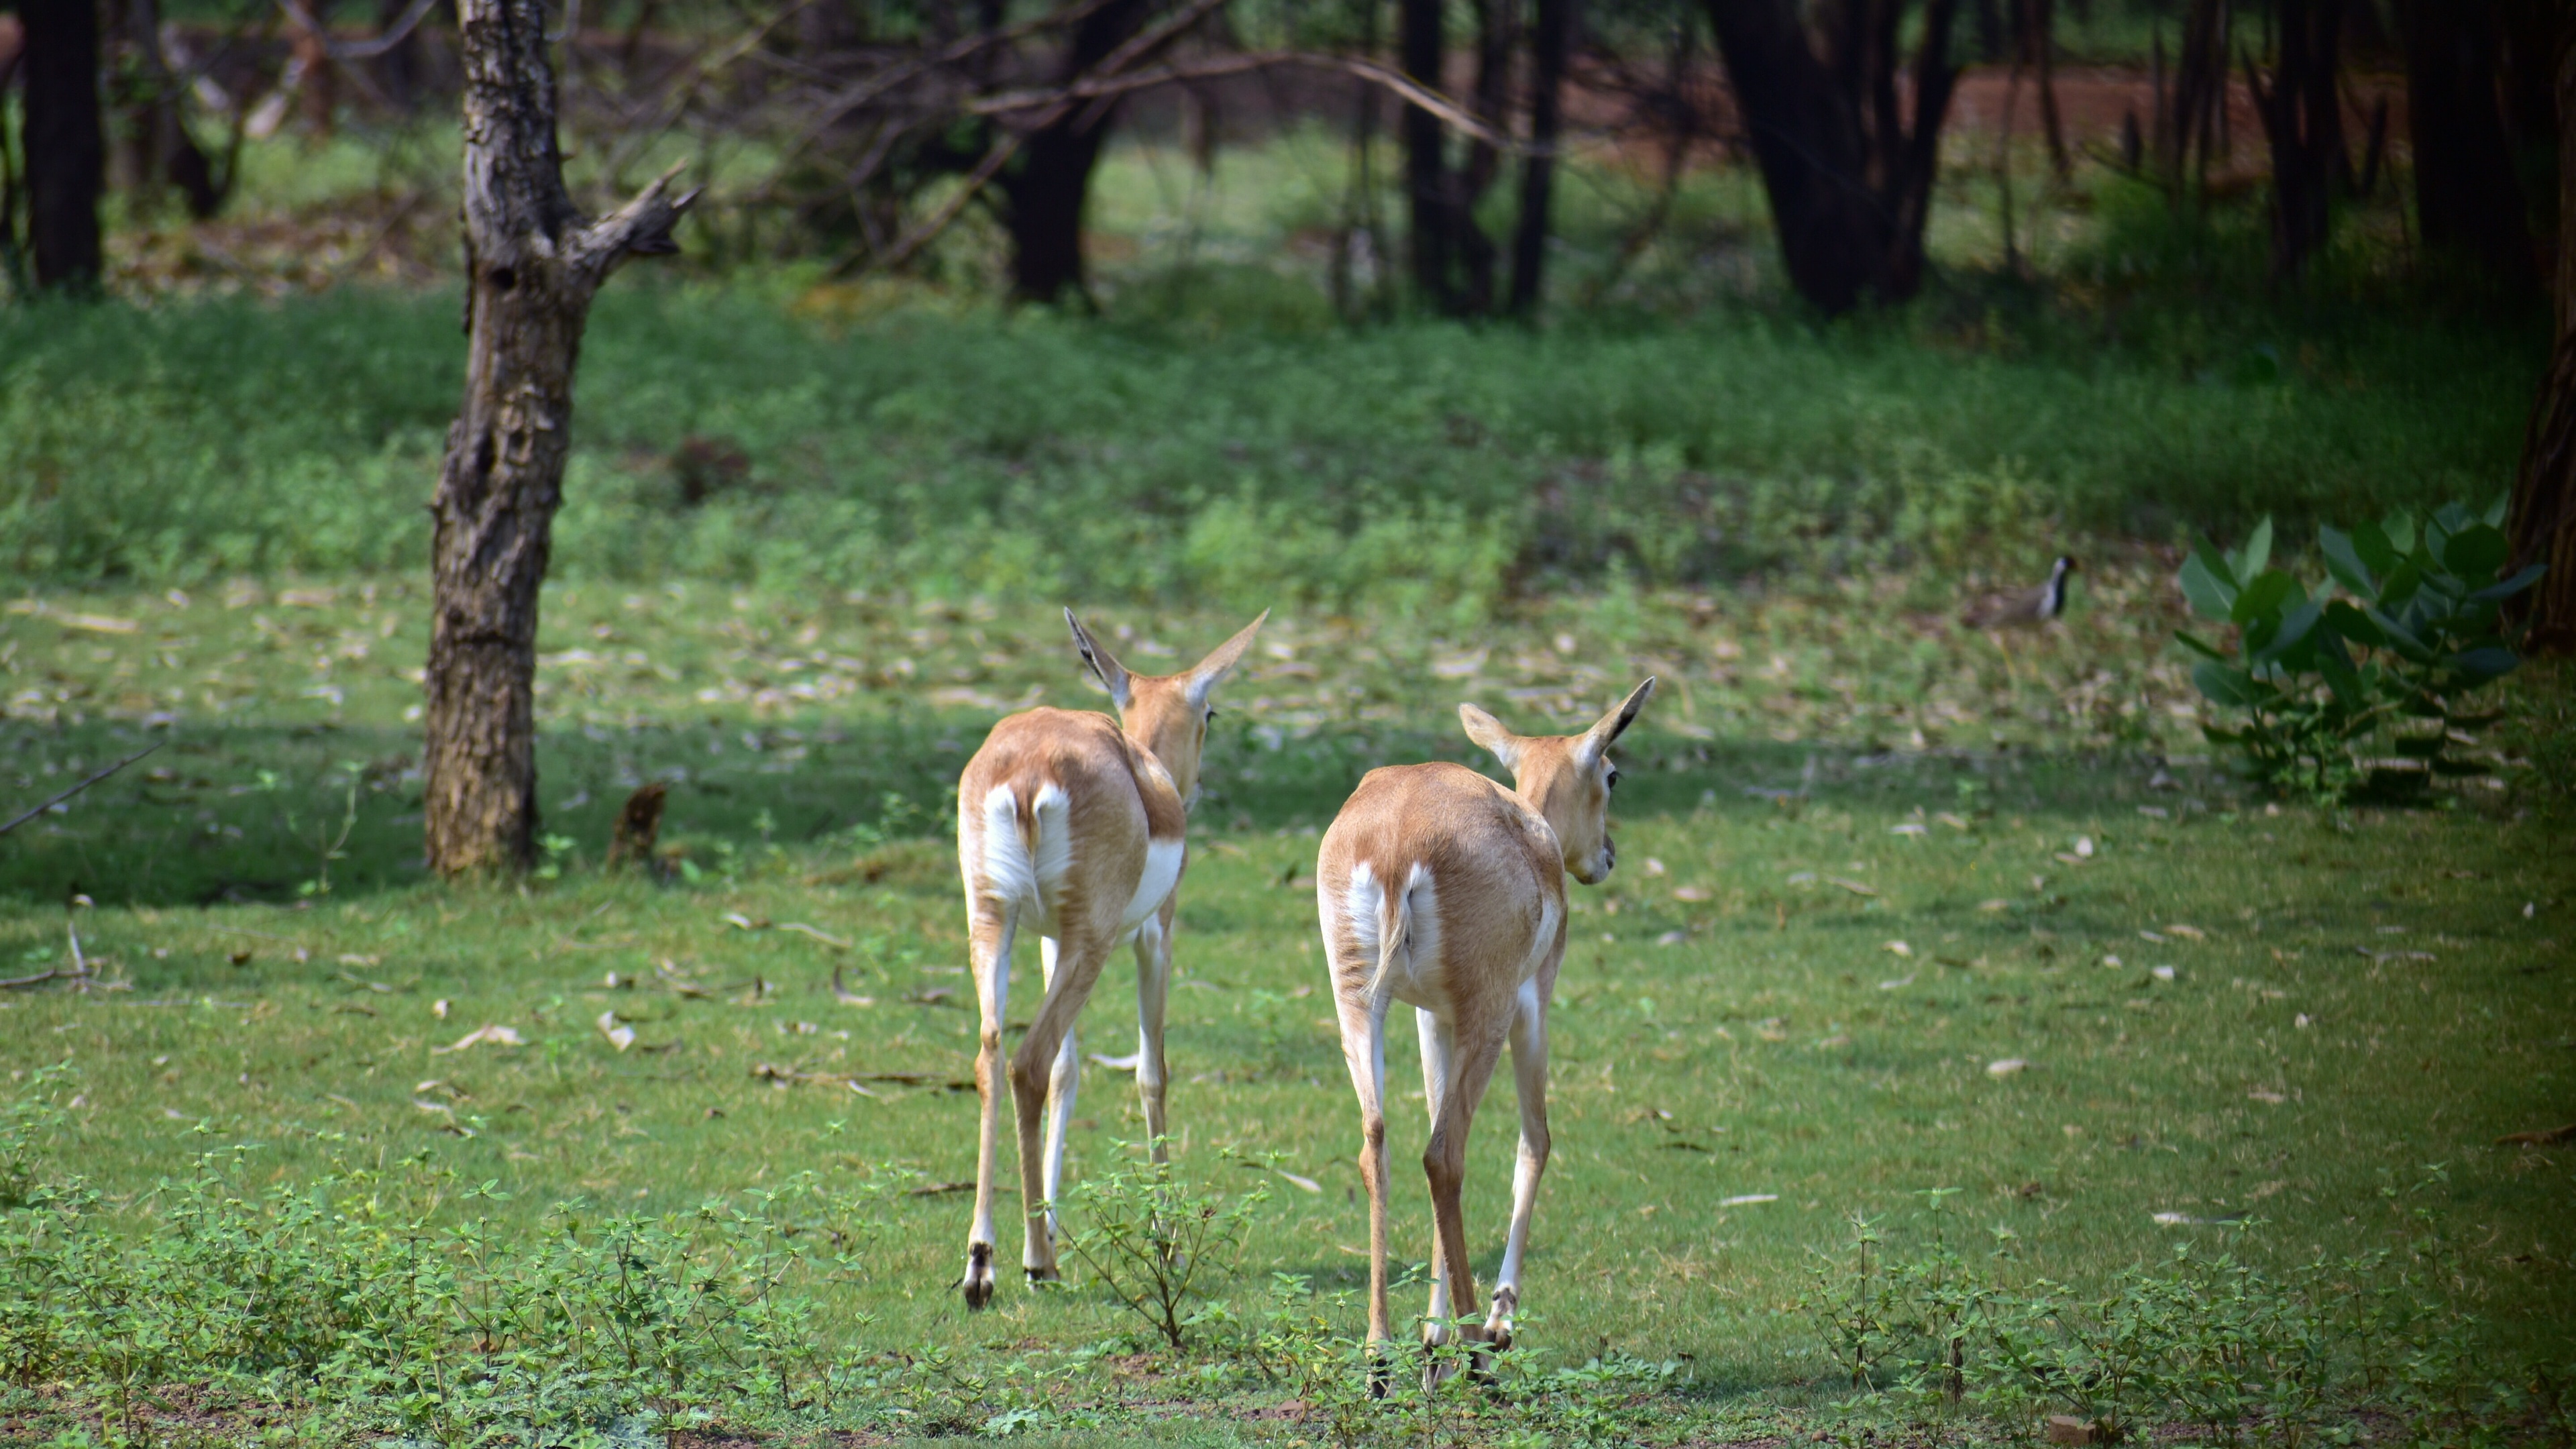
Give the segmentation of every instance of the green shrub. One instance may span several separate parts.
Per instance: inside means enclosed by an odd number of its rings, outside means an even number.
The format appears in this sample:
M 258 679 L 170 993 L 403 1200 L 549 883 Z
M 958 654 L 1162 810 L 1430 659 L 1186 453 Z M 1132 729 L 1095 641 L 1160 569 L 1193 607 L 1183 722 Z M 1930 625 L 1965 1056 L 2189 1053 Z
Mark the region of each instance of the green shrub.
M 1210 1310 L 1209 1291 L 1233 1271 L 1252 1226 L 1254 1210 L 1269 1198 L 1266 1187 L 1258 1181 L 1240 1193 L 1228 1193 L 1182 1179 L 1164 1154 L 1143 1145 L 1121 1144 L 1128 1157 L 1113 1171 L 1086 1177 L 1067 1193 L 1065 1246 L 1087 1265 L 1121 1306 L 1140 1319 L 1175 1352 L 1183 1350 L 1189 1332 Z
M 2502 605 L 2543 576 L 2537 564 L 2497 582 L 2508 553 L 2501 499 L 2482 518 L 2453 503 L 2424 519 L 2402 510 L 2347 534 L 2321 527 L 2318 540 L 2339 599 L 2269 564 L 2273 529 L 2266 518 L 2238 551 L 2201 544 L 2183 566 L 2177 580 L 2196 613 L 2239 630 L 2235 656 L 2185 630 L 2176 637 L 2203 660 L 2192 671 L 2196 686 L 2213 703 L 2245 714 L 2241 728 L 2205 727 L 2210 738 L 2240 750 L 2251 774 L 2267 786 L 2336 800 L 2364 784 L 2385 792 L 2419 791 L 2436 776 L 2484 773 L 2485 767 L 2447 757 L 2446 747 L 2501 716 L 2467 709 L 2468 697 L 2516 667 L 2519 630 L 2502 622 Z

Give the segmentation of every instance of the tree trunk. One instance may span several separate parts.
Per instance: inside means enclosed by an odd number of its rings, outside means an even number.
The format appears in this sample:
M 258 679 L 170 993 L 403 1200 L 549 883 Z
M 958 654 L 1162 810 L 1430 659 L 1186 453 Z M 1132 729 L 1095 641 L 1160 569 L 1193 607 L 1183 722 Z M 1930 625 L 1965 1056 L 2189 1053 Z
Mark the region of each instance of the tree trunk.
M 1003 220 L 1012 241 L 1012 295 L 1015 301 L 1053 303 L 1070 295 L 1088 301 L 1087 278 L 1082 248 L 1083 220 L 1091 176 L 1109 132 L 1115 105 L 1098 103 L 1070 108 L 1027 138 L 1014 165 L 997 180 L 1004 199 Z M 1150 0 L 1110 0 L 1080 21 L 1060 68 L 1059 84 L 1072 84 L 1135 37 L 1151 14 Z
M 1533 314 L 1541 300 L 1544 263 L 1549 231 L 1555 151 L 1561 136 L 1563 83 L 1573 41 L 1578 0 L 1538 0 L 1531 42 L 1533 67 L 1530 130 L 1531 150 L 1524 163 L 1519 217 L 1514 237 L 1510 308 L 1517 315 Z
M 160 36 L 161 14 L 157 0 L 126 0 L 117 8 L 114 102 L 118 116 L 114 152 L 117 183 L 133 197 L 136 209 L 148 214 L 155 210 L 165 184 L 179 187 L 191 217 L 206 220 L 219 211 L 226 190 L 216 182 L 211 161 L 186 130 L 181 109 L 181 91 L 164 54 Z
M 1481 316 L 1494 311 L 1498 249 L 1479 223 L 1477 211 L 1501 170 L 1501 153 L 1493 142 L 1479 135 L 1469 140 L 1465 165 L 1454 181 L 1451 226 L 1463 271 L 1458 309 L 1462 315 Z M 1497 131 L 1508 130 L 1510 68 L 1519 44 L 1519 0 L 1470 0 L 1477 24 L 1478 44 L 1473 104 L 1476 115 Z
M 29 210 L 29 241 L 37 287 L 85 293 L 98 287 L 103 267 L 99 213 L 106 157 L 99 92 L 100 41 L 95 0 L 20 0 L 24 97 L 23 149 Z
M 2488 0 L 2407 0 L 2401 10 L 2407 50 L 2409 117 L 2420 233 L 2428 250 L 2447 253 L 2480 269 L 2508 288 L 2527 291 L 2538 285 L 2524 197 L 2514 172 L 2497 95 L 2497 34 Z
M 2017 47 L 2024 61 L 2033 66 L 2044 136 L 2053 169 L 2061 179 L 2071 176 L 2072 162 L 2065 139 L 2062 118 L 2054 83 L 2054 0 L 2021 0 L 2017 8 Z
M 1897 38 L 1902 0 L 1851 0 L 1828 17 L 1831 62 L 1819 56 L 1794 0 L 1704 0 L 1763 180 L 1792 284 L 1808 301 L 1831 315 L 1849 311 L 1865 300 L 1903 302 L 1919 291 L 1923 268 L 1922 236 L 1936 171 L 1938 140 L 1957 75 L 1947 52 L 1958 0 L 1927 0 L 1914 76 L 1914 110 L 1910 130 L 1899 103 Z
M 465 75 L 463 197 L 468 286 L 466 387 L 433 500 L 433 628 L 426 677 L 425 807 L 427 862 L 443 874 L 522 868 L 529 858 L 538 818 L 534 756 L 533 676 L 539 600 L 569 440 L 573 377 L 588 309 L 599 285 L 627 255 L 672 252 L 671 227 L 691 197 L 668 197 L 669 171 L 617 212 L 592 222 L 579 215 L 563 186 L 541 0 L 461 0 L 459 17 Z
M 2557 255 L 2556 342 L 2551 365 L 2536 399 L 2515 487 L 2509 524 L 2512 544 L 2508 573 L 2539 563 L 2549 570 L 2534 589 L 2514 605 L 2531 628 L 2525 646 L 2536 652 L 2576 653 L 2576 226 L 2568 219 L 2576 219 L 2576 43 L 2562 45 L 2558 74 L 2558 148 L 2560 224 Z
M 1406 158 L 1410 259 L 1417 289 L 1438 312 L 1455 311 L 1456 295 L 1452 275 L 1451 191 L 1442 123 L 1434 114 L 1409 103 L 1402 113 L 1399 131 Z M 1436 92 L 1445 88 L 1442 0 L 1398 0 L 1398 62 L 1403 75 Z
M 2331 188 L 2349 170 L 2342 139 L 2338 88 L 2340 0 L 2276 0 L 2277 52 L 2268 82 L 2249 53 L 2245 60 L 2246 74 L 2268 142 L 2273 172 L 2271 272 L 2276 280 L 2294 279 L 2329 240 Z

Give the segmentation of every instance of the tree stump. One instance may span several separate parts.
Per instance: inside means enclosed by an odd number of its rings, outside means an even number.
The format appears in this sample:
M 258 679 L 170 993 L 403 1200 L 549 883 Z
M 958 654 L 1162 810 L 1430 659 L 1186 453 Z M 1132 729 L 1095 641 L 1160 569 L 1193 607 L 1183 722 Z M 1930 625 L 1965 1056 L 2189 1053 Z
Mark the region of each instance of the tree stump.
M 607 868 L 612 871 L 630 863 L 651 867 L 667 793 L 667 785 L 656 781 L 639 788 L 627 800 L 614 826 L 606 860 Z

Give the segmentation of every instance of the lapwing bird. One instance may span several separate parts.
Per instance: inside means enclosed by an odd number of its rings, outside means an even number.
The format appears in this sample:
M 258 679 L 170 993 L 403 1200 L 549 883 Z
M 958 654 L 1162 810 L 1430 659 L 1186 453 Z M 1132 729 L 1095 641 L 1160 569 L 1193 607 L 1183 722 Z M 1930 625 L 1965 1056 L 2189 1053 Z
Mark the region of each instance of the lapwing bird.
M 2069 577 L 2077 566 L 2069 556 L 2057 557 L 2046 582 L 2034 588 L 1990 595 L 1971 604 L 1961 615 L 1962 622 L 1969 627 L 1988 631 L 2005 662 L 2008 680 L 2017 677 L 2013 662 L 2002 631 L 2038 627 L 2061 617 L 2066 603 Z
M 2066 602 L 2069 577 L 2076 567 L 2072 559 L 2062 555 L 2055 560 L 2046 582 L 2034 588 L 1990 595 L 1970 605 L 1962 614 L 1962 622 L 1972 628 L 1991 630 L 2034 627 L 2060 618 Z

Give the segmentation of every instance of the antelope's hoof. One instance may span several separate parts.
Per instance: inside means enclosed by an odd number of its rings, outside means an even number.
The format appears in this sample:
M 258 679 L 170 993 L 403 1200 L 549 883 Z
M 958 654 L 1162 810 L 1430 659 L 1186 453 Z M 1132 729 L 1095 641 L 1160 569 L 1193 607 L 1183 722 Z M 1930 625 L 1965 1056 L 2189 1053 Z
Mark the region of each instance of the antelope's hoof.
M 968 1263 L 964 1277 L 958 1285 L 969 1311 L 981 1311 L 990 1304 L 995 1290 L 994 1276 L 992 1268 L 993 1248 L 988 1244 L 970 1244 Z
M 1369 1399 L 1382 1401 L 1388 1398 L 1392 1391 L 1392 1369 L 1386 1357 L 1380 1352 L 1371 1351 L 1366 1374 L 1366 1388 Z
M 1047 1267 L 1030 1267 L 1024 1269 L 1027 1283 L 1033 1291 L 1060 1283 L 1061 1275 L 1059 1268 L 1052 1266 Z
M 1484 1329 L 1486 1341 L 1493 1351 L 1499 1352 L 1510 1349 L 1515 1341 L 1514 1318 L 1517 1308 L 1517 1293 L 1507 1288 L 1498 1291 Z

